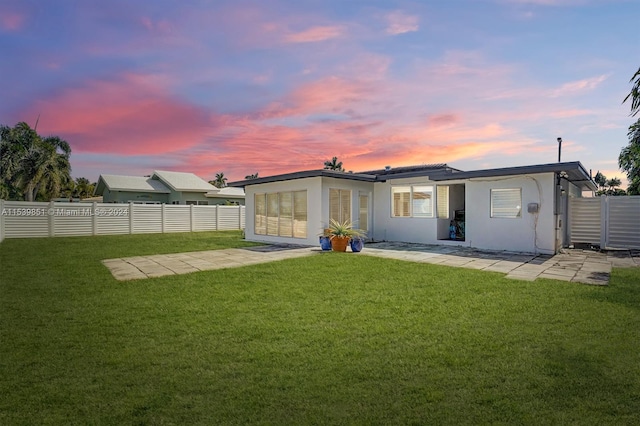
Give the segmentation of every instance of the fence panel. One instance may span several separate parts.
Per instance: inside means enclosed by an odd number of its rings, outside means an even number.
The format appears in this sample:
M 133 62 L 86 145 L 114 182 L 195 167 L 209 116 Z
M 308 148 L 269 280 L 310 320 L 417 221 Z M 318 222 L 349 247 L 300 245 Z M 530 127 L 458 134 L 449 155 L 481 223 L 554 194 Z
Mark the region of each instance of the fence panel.
M 93 234 L 93 220 L 94 210 L 92 204 L 79 204 L 65 203 L 62 205 L 54 203 L 52 218 L 53 226 L 53 236 L 84 236 Z
M 217 206 L 194 205 L 192 206 L 193 212 L 193 230 L 198 231 L 217 230 Z
M 132 215 L 133 233 L 162 233 L 162 205 L 160 204 L 143 205 L 139 204 L 133 204 L 130 212 Z
M 217 224 L 218 230 L 227 230 L 240 229 L 240 221 L 239 206 L 217 206 L 218 210 L 218 219 Z
M 58 236 L 103 235 L 138 233 L 184 232 L 195 231 L 236 230 L 245 228 L 245 206 L 167 205 L 156 204 L 152 205 L 137 204 L 42 202 L 0 201 L 1 214 L 0 219 L 0 242 L 5 238 L 24 238 Z
M 174 205 L 164 204 L 164 232 L 187 232 L 191 231 L 191 205 Z
M 629 197 L 608 197 L 608 225 L 607 247 L 618 248 L 640 248 L 640 196 L 633 196 Z
M 2 214 L 4 217 L 3 226 L 4 224 L 4 238 L 19 238 L 50 237 L 50 218 L 49 214 L 50 204 L 42 202 L 34 202 L 28 203 L 24 202 L 4 201 Z
M 586 243 L 600 246 L 604 248 L 625 248 L 640 249 L 640 196 L 601 196 L 592 198 L 575 198 L 570 200 L 571 244 Z
M 601 200 L 599 196 L 594 198 L 570 198 L 571 244 L 582 243 L 600 245 L 601 229 Z
M 127 234 L 131 233 L 130 224 L 130 219 L 131 213 L 130 208 L 130 204 L 98 203 L 95 204 L 96 212 L 95 220 L 96 222 L 95 235 L 110 235 Z

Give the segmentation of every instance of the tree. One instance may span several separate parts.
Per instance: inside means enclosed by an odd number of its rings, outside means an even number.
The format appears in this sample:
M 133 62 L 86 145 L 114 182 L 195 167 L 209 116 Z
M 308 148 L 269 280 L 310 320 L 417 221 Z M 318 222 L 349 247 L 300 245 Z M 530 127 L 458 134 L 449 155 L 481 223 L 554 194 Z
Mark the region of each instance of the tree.
M 638 119 L 635 124 L 631 125 L 628 132 L 629 144 L 621 150 L 618 160 L 618 162 L 620 169 L 626 172 L 629 183 L 627 190 L 628 195 L 640 195 L 640 119 Z
M 629 82 L 634 84 L 630 92 L 623 101 L 624 104 L 627 100 L 631 100 L 631 116 L 635 116 L 640 110 L 640 68 L 639 68 Z
M 254 173 L 256 174 L 252 174 L 245 176 L 245 180 L 257 179 L 258 177 L 258 172 Z
M 209 181 L 209 183 L 218 188 L 222 188 L 226 187 L 227 182 L 227 178 L 225 177 L 223 172 L 219 173 L 217 173 L 214 180 Z
M 71 149 L 68 143 L 56 136 L 42 137 L 26 123 L 20 122 L 13 128 L 0 125 L 0 162 L 3 186 L 3 192 L 10 192 L 13 198 L 23 198 L 27 201 L 35 201 L 37 198 L 47 200 L 57 197 L 70 179 L 71 168 L 69 160 Z
M 83 199 L 81 198 L 86 198 L 92 196 L 94 191 L 94 186 L 88 179 L 83 177 L 80 177 L 75 180 L 74 187 L 72 194 L 77 197 Z
M 603 191 L 606 186 L 607 178 L 599 171 L 598 171 L 595 176 L 594 179 L 595 183 L 597 183 L 599 188 Z
M 342 166 L 343 162 L 338 162 L 338 158 L 334 156 L 332 159 L 324 162 L 324 169 L 334 170 L 339 171 L 344 171 L 344 170 Z

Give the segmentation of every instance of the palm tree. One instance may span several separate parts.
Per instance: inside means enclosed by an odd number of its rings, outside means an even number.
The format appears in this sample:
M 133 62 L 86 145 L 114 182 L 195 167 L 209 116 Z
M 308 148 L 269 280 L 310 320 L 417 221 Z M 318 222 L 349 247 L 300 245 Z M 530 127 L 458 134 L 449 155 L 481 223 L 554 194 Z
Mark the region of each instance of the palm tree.
M 258 177 L 258 172 L 254 173 L 256 174 L 252 174 L 245 176 L 245 180 L 257 179 Z
M 224 177 L 224 173 L 222 171 L 221 173 L 217 173 L 214 180 L 209 181 L 209 183 L 218 188 L 222 188 L 226 187 L 227 179 L 228 178 Z
M 627 95 L 623 101 L 623 103 L 630 99 L 631 99 L 631 116 L 635 116 L 640 110 L 640 68 L 639 68 L 629 82 L 634 84 L 629 94 Z
M 92 196 L 94 190 L 94 186 L 88 179 L 83 177 L 76 178 L 74 185 L 74 189 L 73 194 L 80 198 L 86 198 Z
M 28 201 L 34 201 L 39 194 L 46 200 L 56 197 L 71 178 L 70 174 L 71 168 L 69 161 L 71 149 L 68 143 L 58 137 L 53 136 L 44 138 L 40 137 L 35 130 L 31 129 L 28 124 L 20 122 L 13 129 L 6 126 L 0 126 L 0 162 L 3 185 L 16 194 L 20 193 Z
M 324 169 L 334 170 L 339 171 L 344 171 L 344 170 L 342 166 L 343 162 L 338 162 L 338 158 L 334 156 L 332 159 L 324 162 Z
M 606 186 L 607 179 L 605 175 L 603 175 L 599 170 L 594 177 L 594 182 L 597 184 L 599 188 L 604 189 Z
M 631 125 L 628 133 L 629 141 L 628 145 L 621 150 L 618 161 L 620 169 L 626 172 L 629 184 L 627 190 L 630 195 L 640 195 L 640 119 L 638 119 L 635 124 Z

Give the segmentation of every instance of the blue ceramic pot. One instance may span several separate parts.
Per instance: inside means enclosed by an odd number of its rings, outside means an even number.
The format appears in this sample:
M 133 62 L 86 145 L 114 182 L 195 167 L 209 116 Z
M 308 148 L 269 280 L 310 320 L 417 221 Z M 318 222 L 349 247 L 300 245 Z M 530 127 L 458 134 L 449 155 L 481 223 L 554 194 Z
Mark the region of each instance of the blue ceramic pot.
M 319 239 L 320 245 L 322 250 L 325 251 L 329 251 L 332 249 L 331 245 L 330 238 L 326 236 L 320 236 Z
M 350 242 L 350 244 L 352 252 L 359 252 L 363 249 L 364 243 L 364 241 L 360 238 L 352 238 Z

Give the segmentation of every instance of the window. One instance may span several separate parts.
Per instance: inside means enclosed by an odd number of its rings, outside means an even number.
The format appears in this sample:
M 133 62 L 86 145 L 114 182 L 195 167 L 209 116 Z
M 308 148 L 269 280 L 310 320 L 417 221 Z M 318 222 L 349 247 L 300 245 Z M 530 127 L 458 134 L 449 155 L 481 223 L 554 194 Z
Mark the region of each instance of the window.
M 307 234 L 307 191 L 296 191 L 294 192 L 285 192 L 262 194 L 254 194 L 254 200 L 255 220 L 254 218 L 255 234 L 260 235 L 265 235 L 300 238 L 306 238 Z
M 449 218 L 449 186 L 437 186 L 437 218 Z
M 392 215 L 395 217 L 411 217 L 410 208 L 410 203 L 411 187 L 392 187 Z
M 266 235 L 266 194 L 254 194 L 255 214 L 255 233 L 261 235 Z
M 392 217 L 415 217 L 426 218 L 433 217 L 433 186 L 398 186 L 392 188 Z
M 515 189 L 491 189 L 490 193 L 491 201 L 491 218 L 516 218 L 521 217 L 522 196 L 520 187 Z
M 351 191 L 349 190 L 329 188 L 329 220 L 335 220 L 341 223 L 351 220 Z
M 278 236 L 278 193 L 268 193 L 267 196 L 267 235 Z
M 360 194 L 359 197 L 359 221 L 357 227 L 363 231 L 368 232 L 368 196 Z
M 307 190 L 293 192 L 293 237 L 298 238 L 307 238 Z
M 208 205 L 208 201 L 190 201 L 188 200 L 184 203 L 187 205 Z M 176 201 L 175 204 L 179 204 L 179 201 Z

